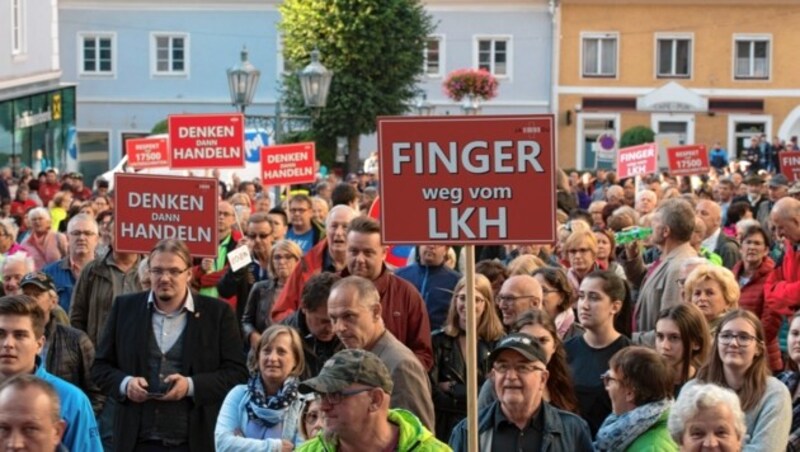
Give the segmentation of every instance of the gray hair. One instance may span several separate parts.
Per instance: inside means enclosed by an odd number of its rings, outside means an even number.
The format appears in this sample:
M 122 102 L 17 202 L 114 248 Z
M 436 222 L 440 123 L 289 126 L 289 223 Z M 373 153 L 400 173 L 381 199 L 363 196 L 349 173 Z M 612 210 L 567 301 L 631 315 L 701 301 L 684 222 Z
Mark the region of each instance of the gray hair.
M 670 237 L 681 242 L 688 242 L 694 230 L 695 220 L 695 214 L 694 210 L 689 202 L 683 199 L 677 198 L 674 198 L 663 201 L 656 211 L 659 216 L 662 223 L 670 228 Z
M 696 384 L 682 390 L 676 402 L 672 407 L 668 420 L 668 429 L 674 441 L 681 446 L 684 430 L 687 423 L 697 416 L 699 411 L 723 405 L 727 406 L 733 415 L 734 421 L 733 427 L 738 435 L 740 444 L 744 441 L 746 432 L 745 415 L 741 408 L 739 398 L 732 390 L 712 384 Z
M 368 308 L 380 304 L 380 294 L 372 281 L 362 277 L 352 275 L 335 282 L 331 288 L 331 293 L 340 288 L 353 288 L 356 292 L 359 303 Z
M 28 211 L 27 216 L 28 221 L 32 221 L 35 216 L 45 216 L 47 219 L 52 220 L 52 218 L 48 209 L 44 207 L 34 207 Z
M 326 226 L 330 221 L 330 220 L 335 213 L 341 210 L 345 210 L 350 214 L 351 220 L 359 215 L 355 210 L 348 205 L 340 204 L 335 206 L 330 209 L 326 218 Z
M 640 217 L 639 213 L 633 208 L 627 205 L 624 205 L 619 207 L 613 211 L 612 215 L 625 215 L 633 219 L 635 224 L 640 224 Z
M 19 229 L 16 223 L 13 219 L 9 218 L 0 219 L 0 227 L 2 227 L 6 234 L 10 236 L 13 241 L 16 241 Z
M 737 233 L 746 229 L 750 227 L 756 226 L 761 227 L 761 223 L 757 219 L 751 218 L 746 218 L 748 219 L 743 219 L 737 222 L 735 226 L 735 229 Z
M 27 274 L 35 271 L 35 263 L 32 257 L 23 252 L 18 252 L 8 256 L 3 263 L 3 273 L 5 273 L 5 268 L 10 265 L 15 264 L 24 264 L 24 269 L 23 274 Z
M 653 191 L 648 189 L 644 189 L 636 193 L 635 199 L 638 201 L 642 198 L 646 196 L 651 198 L 653 201 L 657 201 L 657 195 Z
M 90 228 L 95 234 L 99 234 L 99 228 L 96 220 L 90 215 L 84 213 L 82 214 L 78 214 L 71 218 L 68 223 L 67 228 L 67 232 L 74 230 L 75 226 L 78 222 L 84 222 L 88 223 Z

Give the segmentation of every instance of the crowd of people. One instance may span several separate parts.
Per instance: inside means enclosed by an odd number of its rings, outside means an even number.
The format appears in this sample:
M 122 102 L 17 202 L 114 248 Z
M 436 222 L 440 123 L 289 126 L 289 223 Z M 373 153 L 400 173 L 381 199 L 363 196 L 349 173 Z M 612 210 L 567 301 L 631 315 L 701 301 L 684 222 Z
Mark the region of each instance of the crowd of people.
M 106 451 L 290 451 L 468 451 L 467 285 L 464 247 L 418 245 L 403 265 L 389 265 L 379 222 L 368 215 L 380 182 L 371 173 L 328 177 L 280 196 L 252 181 L 220 182 L 217 224 L 219 241 L 216 258 L 194 258 L 185 243 L 165 237 L 147 254 L 119 252 L 114 245 L 114 204 L 105 181 L 86 187 L 80 174 L 45 171 L 41 175 L 0 173 L 0 253 L 3 294 L 0 309 L 0 441 L 46 450 Z M 550 245 L 476 246 L 475 300 L 479 450 L 645 451 L 700 450 L 800 451 L 800 184 L 755 166 L 742 174 L 735 163 L 699 177 L 678 178 L 665 174 L 618 181 L 612 172 L 560 173 L 557 179 L 557 240 Z M 248 248 L 252 262 L 234 271 L 226 257 L 240 246 Z

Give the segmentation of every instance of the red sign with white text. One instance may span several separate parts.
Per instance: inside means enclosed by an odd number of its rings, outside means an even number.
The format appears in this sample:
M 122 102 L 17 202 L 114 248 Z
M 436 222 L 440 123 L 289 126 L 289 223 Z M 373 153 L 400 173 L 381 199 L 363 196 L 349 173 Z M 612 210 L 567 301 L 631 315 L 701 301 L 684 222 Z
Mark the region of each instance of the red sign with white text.
M 311 142 L 262 147 L 260 156 L 262 173 L 262 183 L 270 185 L 286 185 L 308 183 L 312 183 L 316 181 L 315 166 L 315 143 Z
M 383 242 L 387 244 L 460 244 L 551 243 L 555 240 L 555 124 L 553 115 L 516 115 L 510 116 L 378 117 L 381 229 Z
M 169 238 L 179 239 L 185 242 L 195 257 L 214 257 L 217 253 L 217 212 L 218 184 L 216 179 L 115 173 L 115 250 L 124 252 L 149 253 L 159 240 Z
M 178 169 L 239 168 L 245 167 L 244 122 L 244 115 L 238 114 L 210 114 L 170 115 L 168 119 L 171 168 Z
M 169 167 L 169 155 L 168 142 L 166 138 L 143 138 L 139 139 L 128 139 L 126 142 L 126 154 L 128 158 L 128 166 L 135 169 L 150 168 Z
M 619 179 L 640 175 L 651 174 L 657 172 L 658 147 L 654 142 L 642 145 L 635 146 L 619 149 L 617 156 L 617 175 Z
M 674 175 L 694 175 L 707 174 L 710 168 L 709 164 L 708 153 L 705 145 L 691 145 L 672 147 L 667 148 L 670 174 Z
M 785 175 L 790 182 L 796 181 L 800 180 L 800 151 L 787 151 L 785 152 L 780 152 L 779 154 L 781 173 Z

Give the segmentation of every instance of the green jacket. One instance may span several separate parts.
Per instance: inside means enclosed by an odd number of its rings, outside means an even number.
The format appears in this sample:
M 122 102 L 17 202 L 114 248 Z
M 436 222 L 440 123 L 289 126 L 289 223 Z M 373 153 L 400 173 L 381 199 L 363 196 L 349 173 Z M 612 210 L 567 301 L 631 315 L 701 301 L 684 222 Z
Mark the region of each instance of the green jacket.
M 667 422 L 669 415 L 669 410 L 666 410 L 654 425 L 648 430 L 637 438 L 626 450 L 626 452 L 679 452 L 677 444 L 672 439 L 667 427 Z
M 408 411 L 401 409 L 390 409 L 388 416 L 388 420 L 399 427 L 399 438 L 397 451 L 402 452 L 452 452 L 452 449 L 446 444 L 436 439 L 433 434 L 424 427 L 418 418 Z M 312 439 L 300 445 L 296 450 L 298 452 L 333 452 L 337 450 L 337 446 L 335 440 L 331 441 L 324 439 L 324 431 Z

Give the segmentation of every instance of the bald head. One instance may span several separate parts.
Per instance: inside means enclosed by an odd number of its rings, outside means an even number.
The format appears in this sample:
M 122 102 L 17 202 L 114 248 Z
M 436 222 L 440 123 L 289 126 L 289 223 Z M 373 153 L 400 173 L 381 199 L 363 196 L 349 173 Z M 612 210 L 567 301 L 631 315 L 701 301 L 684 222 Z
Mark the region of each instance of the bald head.
M 715 233 L 721 224 L 721 208 L 716 202 L 709 200 L 702 200 L 697 203 L 695 210 L 698 217 L 700 217 L 706 225 L 706 234 L 705 239 Z
M 800 201 L 790 197 L 784 197 L 777 201 L 773 207 L 770 215 L 770 219 L 775 228 L 777 235 L 789 241 L 794 245 L 800 244 Z
M 529 275 L 517 275 L 509 278 L 503 284 L 496 299 L 502 314 L 503 325 L 510 326 L 516 322 L 518 316 L 525 311 L 532 309 L 540 308 L 542 303 L 543 293 L 540 283 L 533 277 Z

